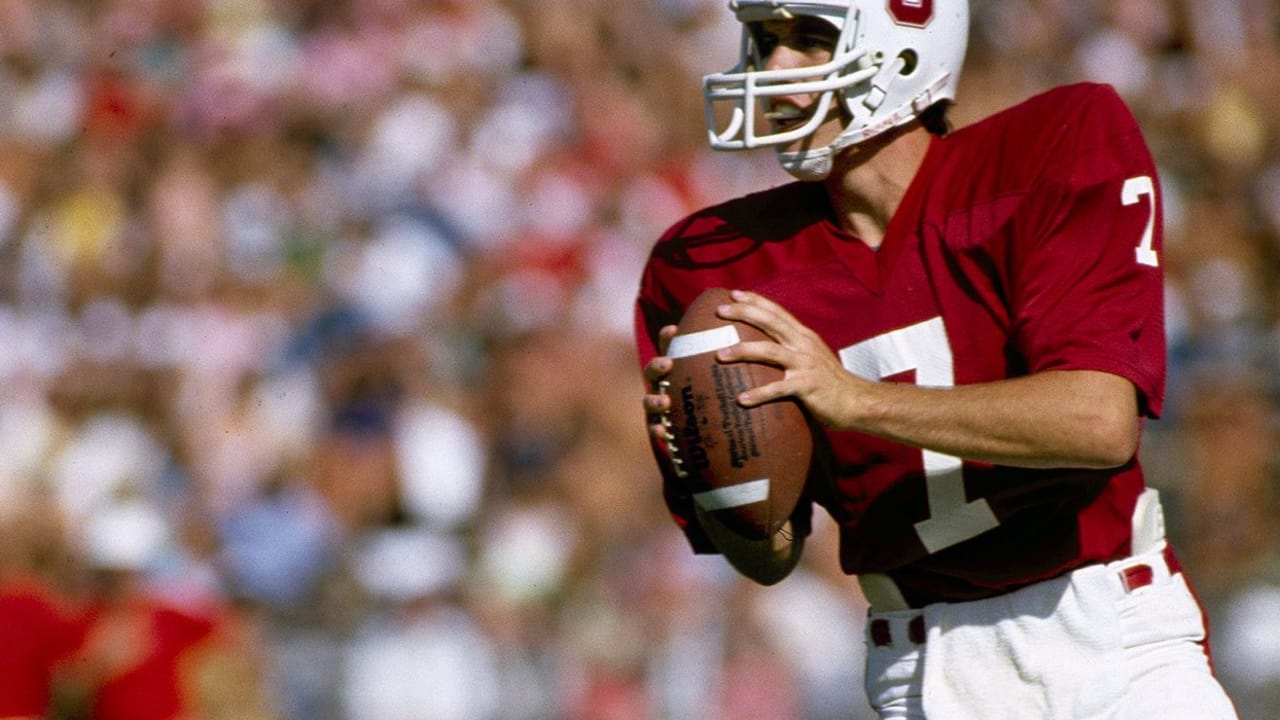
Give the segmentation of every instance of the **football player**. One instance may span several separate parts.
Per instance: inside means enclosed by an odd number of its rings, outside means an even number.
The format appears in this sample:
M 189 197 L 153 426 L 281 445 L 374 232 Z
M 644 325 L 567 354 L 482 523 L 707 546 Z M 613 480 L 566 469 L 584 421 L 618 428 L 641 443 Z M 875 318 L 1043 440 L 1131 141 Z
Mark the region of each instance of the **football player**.
M 839 524 L 841 567 L 857 577 L 868 601 L 866 691 L 881 718 L 1234 719 L 1234 709 L 1212 673 L 1202 611 L 1165 537 L 1158 496 L 1145 486 L 1137 454 L 1142 421 L 1161 414 L 1165 379 L 1160 186 L 1152 158 L 1133 116 L 1112 88 L 1090 83 L 1057 88 L 959 130 L 947 121 L 966 48 L 969 12 L 965 0 L 735 0 L 728 5 L 743 27 L 740 64 L 704 79 L 710 144 L 719 151 L 771 147 L 795 182 L 705 209 L 678 222 L 656 243 L 642 278 L 636 308 L 637 347 L 651 391 L 643 398 L 669 508 L 697 552 L 721 552 L 743 574 L 768 585 L 784 578 L 798 560 L 815 503 Z M 741 393 L 744 407 L 795 397 L 821 426 L 830 455 L 789 525 L 768 541 L 749 542 L 700 509 L 667 461 L 661 417 L 671 402 L 659 389 L 672 364 L 664 350 L 684 309 L 704 288 L 736 288 L 719 316 L 756 325 L 775 342 L 745 342 L 717 349 L 721 362 L 758 361 L 782 367 L 784 379 Z

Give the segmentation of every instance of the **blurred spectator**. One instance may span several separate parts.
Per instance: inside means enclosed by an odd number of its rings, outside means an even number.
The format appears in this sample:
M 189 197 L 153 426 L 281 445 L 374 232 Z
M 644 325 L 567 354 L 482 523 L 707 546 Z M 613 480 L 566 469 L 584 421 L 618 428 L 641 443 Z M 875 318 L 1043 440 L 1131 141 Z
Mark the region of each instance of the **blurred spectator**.
M 448 600 L 462 574 L 464 560 L 461 549 L 452 539 L 414 529 L 383 530 L 366 538 L 359 552 L 356 571 L 365 590 L 387 608 L 362 621 L 349 645 L 343 685 L 344 708 L 350 720 L 497 720 L 500 686 L 492 644 L 481 632 L 472 617 Z
M 6 540 L 0 544 L 0 646 L 5 650 L 0 655 L 0 718 L 43 718 L 51 716 L 59 701 L 55 686 L 60 667 L 74 649 L 77 641 L 72 606 L 62 594 L 65 589 L 51 568 L 62 550 L 60 539 L 67 532 L 49 506 L 48 500 L 27 492 L 9 492 L 0 506 L 0 533 Z
M 82 528 L 81 542 L 93 576 L 81 619 L 83 636 L 64 673 L 72 705 L 96 720 L 179 720 L 187 717 L 274 719 L 262 681 L 260 657 L 253 649 L 254 635 L 244 634 L 233 616 L 216 601 L 171 598 L 146 583 L 144 571 L 157 564 L 171 539 L 169 523 L 143 500 L 119 500 L 94 512 Z

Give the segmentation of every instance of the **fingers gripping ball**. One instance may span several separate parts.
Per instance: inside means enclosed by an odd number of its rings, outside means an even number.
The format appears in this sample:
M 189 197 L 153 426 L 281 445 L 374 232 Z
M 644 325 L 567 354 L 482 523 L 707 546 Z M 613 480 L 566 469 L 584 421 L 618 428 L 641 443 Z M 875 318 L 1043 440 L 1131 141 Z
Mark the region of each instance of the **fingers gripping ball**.
M 743 341 L 770 340 L 763 332 L 753 326 L 716 317 L 716 306 L 732 301 L 727 290 L 716 288 L 705 291 L 689 306 L 668 349 L 674 367 L 664 386 L 672 405 L 666 419 L 668 448 L 678 475 L 690 483 L 694 499 L 704 511 L 714 512 L 725 525 L 746 537 L 760 540 L 771 536 L 787 522 L 803 492 L 814 450 L 813 435 L 804 411 L 794 400 L 786 399 L 747 409 L 735 402 L 738 392 L 782 378 L 782 369 L 758 362 L 719 363 L 714 351 Z

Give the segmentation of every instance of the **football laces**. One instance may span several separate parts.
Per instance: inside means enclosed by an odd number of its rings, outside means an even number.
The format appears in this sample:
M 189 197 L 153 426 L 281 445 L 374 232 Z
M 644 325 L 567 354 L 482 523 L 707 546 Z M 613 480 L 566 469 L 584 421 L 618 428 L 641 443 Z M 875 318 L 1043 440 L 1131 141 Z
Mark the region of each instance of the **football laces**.
M 684 467 L 684 462 L 681 457 L 675 435 L 672 431 L 672 423 L 669 411 L 661 413 L 661 421 L 664 427 L 664 439 L 676 476 L 681 479 L 686 479 L 688 474 Z M 661 379 L 657 384 L 659 395 L 668 396 L 670 381 Z

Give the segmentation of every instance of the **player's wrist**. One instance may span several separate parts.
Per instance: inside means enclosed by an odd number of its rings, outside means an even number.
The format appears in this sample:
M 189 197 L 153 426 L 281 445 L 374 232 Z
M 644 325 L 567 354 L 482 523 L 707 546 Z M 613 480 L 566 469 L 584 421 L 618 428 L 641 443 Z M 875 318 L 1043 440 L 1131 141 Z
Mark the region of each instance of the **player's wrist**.
M 877 394 L 881 384 L 866 380 L 847 372 L 847 376 L 835 391 L 836 396 L 829 405 L 835 410 L 825 416 L 815 413 L 817 419 L 826 427 L 833 430 L 852 430 L 866 432 L 873 427 L 880 401 Z

